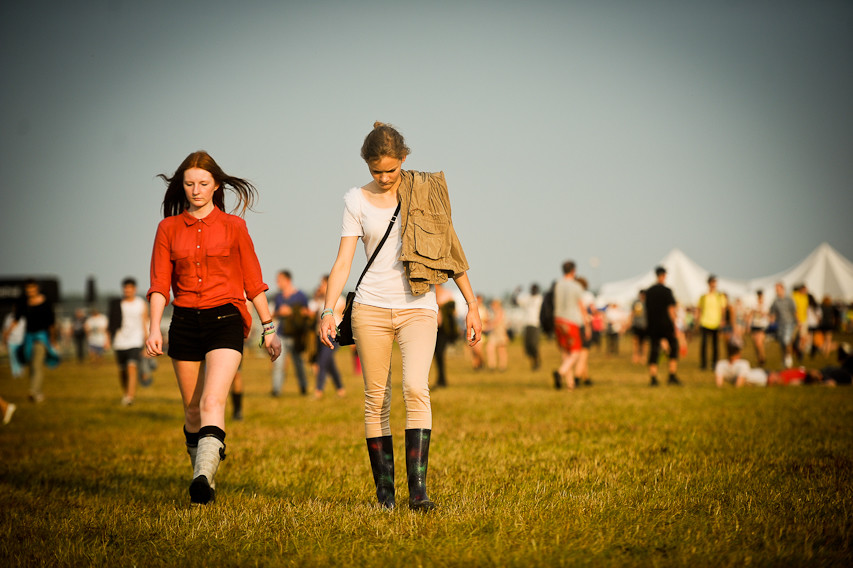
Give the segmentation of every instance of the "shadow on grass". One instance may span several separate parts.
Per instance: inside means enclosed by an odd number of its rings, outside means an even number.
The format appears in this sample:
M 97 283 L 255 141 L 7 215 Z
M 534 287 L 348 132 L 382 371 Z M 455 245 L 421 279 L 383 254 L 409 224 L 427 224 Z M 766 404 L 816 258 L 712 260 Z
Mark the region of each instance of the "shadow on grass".
M 158 473 L 153 475 L 89 469 L 88 473 L 82 470 L 66 471 L 59 469 L 34 471 L 30 469 L 22 469 L 13 472 L 7 471 L 0 473 L 0 493 L 5 495 L 0 501 L 3 505 L 28 509 L 38 508 L 42 500 L 73 502 L 79 500 L 103 499 L 128 503 L 135 502 L 161 503 L 174 502 L 178 505 L 191 506 L 188 491 L 191 476 L 187 466 L 185 474 Z M 332 496 L 320 495 L 309 488 L 292 485 L 276 486 L 276 481 L 272 480 L 268 483 L 225 479 L 217 480 L 217 499 L 259 499 L 263 501 L 279 501 L 296 506 L 312 502 L 331 507 L 351 507 L 364 501 L 348 493 Z

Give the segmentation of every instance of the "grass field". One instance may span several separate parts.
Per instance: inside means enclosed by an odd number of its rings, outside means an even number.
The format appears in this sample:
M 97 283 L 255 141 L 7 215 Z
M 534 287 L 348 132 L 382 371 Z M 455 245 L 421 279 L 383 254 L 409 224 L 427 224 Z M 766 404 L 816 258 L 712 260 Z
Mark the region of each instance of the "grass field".
M 685 386 L 648 388 L 645 368 L 631 364 L 628 357 L 591 356 L 593 386 L 573 392 L 553 390 L 549 373 L 559 358 L 552 343 L 543 343 L 544 369 L 532 373 L 515 342 L 508 372 L 472 372 L 461 348 L 449 356 L 450 388 L 433 391 L 434 424 L 428 485 L 439 509 L 427 515 L 412 513 L 406 507 L 402 398 L 396 374 L 393 412 L 399 509 L 389 513 L 376 507 L 363 435 L 361 379 L 353 374 L 348 353 L 338 353 L 349 396 L 339 400 L 329 388 L 323 401 L 299 396 L 290 371 L 283 398 L 269 397 L 269 363 L 253 353 L 245 359 L 245 421 L 227 424 L 228 457 L 218 471 L 216 504 L 191 507 L 187 492 L 191 471 L 183 443 L 181 407 L 170 364 L 162 358 L 152 386 L 141 390 L 135 406 L 122 408 L 114 364 L 96 367 L 67 363 L 48 374 L 43 405 L 26 403 L 26 380 L 12 380 L 5 365 L 0 376 L 0 395 L 20 405 L 12 423 L 0 429 L 0 566 L 583 566 L 728 566 L 761 565 L 840 566 L 853 562 L 853 390 L 849 388 L 795 387 L 717 389 L 710 374 L 698 371 L 694 344 L 679 374 Z

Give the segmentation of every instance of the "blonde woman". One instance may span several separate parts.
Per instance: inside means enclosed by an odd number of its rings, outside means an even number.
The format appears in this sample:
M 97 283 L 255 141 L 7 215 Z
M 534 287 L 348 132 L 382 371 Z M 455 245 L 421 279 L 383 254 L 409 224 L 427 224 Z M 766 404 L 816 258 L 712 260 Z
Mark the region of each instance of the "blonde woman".
M 390 421 L 392 344 L 396 341 L 401 351 L 403 393 L 406 409 L 405 442 L 409 505 L 412 510 L 429 511 L 437 506 L 428 496 L 426 486 L 432 417 L 428 380 L 437 334 L 437 307 L 435 285 L 453 277 L 467 304 L 466 339 L 471 346 L 479 342 L 482 328 L 477 303 L 467 275 L 468 264 L 452 223 L 448 193 L 443 173 L 425 173 L 401 169 L 410 152 L 400 132 L 388 125 L 377 123 L 365 139 L 361 151 L 372 181 L 347 191 L 339 251 L 330 273 L 319 333 L 323 344 L 333 348 L 336 333 L 334 308 L 348 278 L 358 241 L 362 240 L 367 258 L 379 251 L 357 289 L 352 311 L 353 335 L 361 361 L 365 392 L 365 433 L 378 503 L 389 510 L 395 507 L 394 464 Z M 387 231 L 387 240 L 378 248 Z

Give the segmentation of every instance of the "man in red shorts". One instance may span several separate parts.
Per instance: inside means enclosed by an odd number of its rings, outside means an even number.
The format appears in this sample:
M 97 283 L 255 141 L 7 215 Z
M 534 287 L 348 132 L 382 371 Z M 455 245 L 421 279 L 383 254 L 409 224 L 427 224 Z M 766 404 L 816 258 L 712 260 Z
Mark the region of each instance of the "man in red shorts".
M 560 389 L 563 382 L 572 390 L 575 386 L 574 368 L 578 360 L 582 347 L 581 334 L 581 327 L 585 326 L 587 330 L 591 329 L 588 315 L 583 305 L 582 298 L 584 291 L 582 287 L 575 279 L 575 263 L 567 260 L 563 265 L 563 278 L 556 283 L 554 291 L 554 313 L 555 333 L 561 354 L 562 361 L 559 369 L 553 372 L 554 384 L 555 388 Z

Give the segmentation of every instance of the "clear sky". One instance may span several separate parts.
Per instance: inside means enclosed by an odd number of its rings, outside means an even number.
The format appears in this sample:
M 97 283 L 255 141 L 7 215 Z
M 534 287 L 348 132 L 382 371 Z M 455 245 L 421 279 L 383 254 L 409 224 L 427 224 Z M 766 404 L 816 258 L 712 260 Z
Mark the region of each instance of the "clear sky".
M 475 289 L 491 296 L 556 278 L 563 260 L 574 259 L 594 286 L 646 272 L 675 246 L 711 272 L 734 279 L 766 276 L 792 267 L 824 240 L 853 259 L 853 1 L 727 1 L 449 2 L 316 1 L 308 2 L 129 1 L 45 2 L 0 2 L 0 192 L 0 275 L 59 275 L 63 292 L 81 292 L 89 275 L 96 276 L 100 292 L 118 292 L 120 278 L 133 274 L 147 287 L 148 264 L 164 188 L 156 173 L 172 173 L 189 152 L 206 148 L 229 174 L 251 179 L 259 189 L 260 201 L 246 217 L 268 283 L 274 287 L 276 270 L 289 267 L 298 286 L 312 290 L 321 274 L 330 270 L 338 245 L 344 192 L 371 179 L 358 151 L 374 120 L 396 124 L 412 149 L 407 168 L 446 172 L 456 226 L 471 265 L 470 276 Z M 364 260 L 359 252 L 350 280 L 353 286 Z

